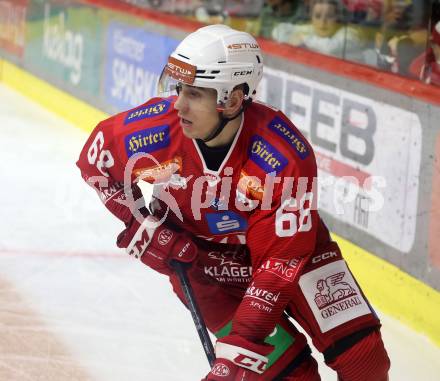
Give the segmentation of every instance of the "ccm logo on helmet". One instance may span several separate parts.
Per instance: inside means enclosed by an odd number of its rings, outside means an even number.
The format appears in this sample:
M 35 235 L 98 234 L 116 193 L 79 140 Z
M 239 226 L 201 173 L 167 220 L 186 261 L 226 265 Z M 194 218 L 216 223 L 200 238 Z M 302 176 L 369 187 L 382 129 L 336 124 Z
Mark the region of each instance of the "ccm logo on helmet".
M 233 75 L 234 77 L 243 76 L 251 75 L 253 72 L 253 70 L 244 70 L 242 71 L 237 71 L 233 73 Z
M 227 46 L 229 50 L 246 49 L 259 49 L 259 45 L 255 43 L 235 43 Z
M 316 256 L 312 258 L 312 263 L 318 263 L 324 260 L 325 260 L 338 257 L 338 255 L 336 252 L 332 251 L 331 252 L 327 252 Z

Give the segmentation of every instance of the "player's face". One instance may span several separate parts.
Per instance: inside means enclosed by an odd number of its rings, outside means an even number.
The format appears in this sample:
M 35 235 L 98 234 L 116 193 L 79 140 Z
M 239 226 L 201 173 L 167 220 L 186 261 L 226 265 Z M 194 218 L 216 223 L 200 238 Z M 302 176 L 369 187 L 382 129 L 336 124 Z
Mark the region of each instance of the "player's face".
M 189 138 L 194 138 L 205 139 L 216 128 L 219 122 L 219 116 L 216 108 L 217 100 L 216 91 L 213 89 L 196 87 L 183 84 L 180 89 L 178 97 L 175 103 L 175 107 L 178 111 L 178 115 L 180 119 L 180 124 L 183 130 L 184 135 Z

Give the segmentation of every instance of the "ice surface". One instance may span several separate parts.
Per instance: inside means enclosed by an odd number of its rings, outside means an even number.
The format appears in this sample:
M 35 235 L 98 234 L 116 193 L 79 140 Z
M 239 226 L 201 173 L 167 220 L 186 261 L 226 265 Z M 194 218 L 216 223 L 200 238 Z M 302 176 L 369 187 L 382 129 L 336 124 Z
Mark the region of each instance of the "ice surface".
M 96 195 L 81 179 L 75 162 L 87 135 L 7 87 L 0 85 L 0 170 L 2 177 L 0 193 L 0 380 L 17 381 L 152 381 L 199 381 L 209 369 L 189 313 L 174 296 L 166 279 L 115 249 L 115 237 L 122 227 L 101 204 Z M 392 360 L 391 381 L 440 381 L 440 348 L 390 317 L 383 316 L 383 335 Z M 320 362 L 323 380 L 334 381 L 337 376 Z

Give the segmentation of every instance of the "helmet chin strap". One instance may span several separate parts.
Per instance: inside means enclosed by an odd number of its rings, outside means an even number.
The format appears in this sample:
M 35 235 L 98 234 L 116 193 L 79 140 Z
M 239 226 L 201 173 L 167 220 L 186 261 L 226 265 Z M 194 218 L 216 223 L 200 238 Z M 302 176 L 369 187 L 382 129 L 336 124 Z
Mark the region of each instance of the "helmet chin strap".
M 246 108 L 252 101 L 252 99 L 246 99 L 248 100 L 244 100 L 242 105 L 238 113 L 234 116 L 230 118 L 223 116 L 223 112 L 219 112 L 220 121 L 219 122 L 216 129 L 213 130 L 206 138 L 202 139 L 196 139 L 206 143 L 212 140 L 218 136 L 223 130 L 227 124 L 229 122 L 235 119 L 243 113 Z

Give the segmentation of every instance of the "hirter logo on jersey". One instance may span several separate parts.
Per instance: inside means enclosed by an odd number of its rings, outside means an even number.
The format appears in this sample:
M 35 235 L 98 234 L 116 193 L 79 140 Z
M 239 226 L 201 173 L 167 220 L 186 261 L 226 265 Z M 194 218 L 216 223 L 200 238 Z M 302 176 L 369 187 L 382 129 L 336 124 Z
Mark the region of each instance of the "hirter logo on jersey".
M 295 151 L 301 159 L 305 159 L 310 153 L 307 146 L 298 133 L 293 130 L 283 119 L 277 116 L 269 124 L 269 129 L 273 131 L 289 144 Z
M 251 142 L 248 153 L 251 160 L 254 162 L 266 172 L 270 174 L 273 173 L 277 174 L 287 165 L 288 161 L 275 147 L 270 144 L 264 139 L 258 135 L 254 135 L 251 140 Z
M 128 114 L 124 121 L 124 125 L 146 118 L 155 117 L 159 115 L 163 114 L 167 112 L 170 106 L 170 102 L 166 100 L 163 100 L 152 104 L 139 107 Z
M 164 125 L 141 130 L 136 132 L 128 135 L 124 138 L 125 144 L 126 152 L 129 158 L 137 153 L 148 153 L 153 152 L 166 147 L 170 144 L 169 125 Z

